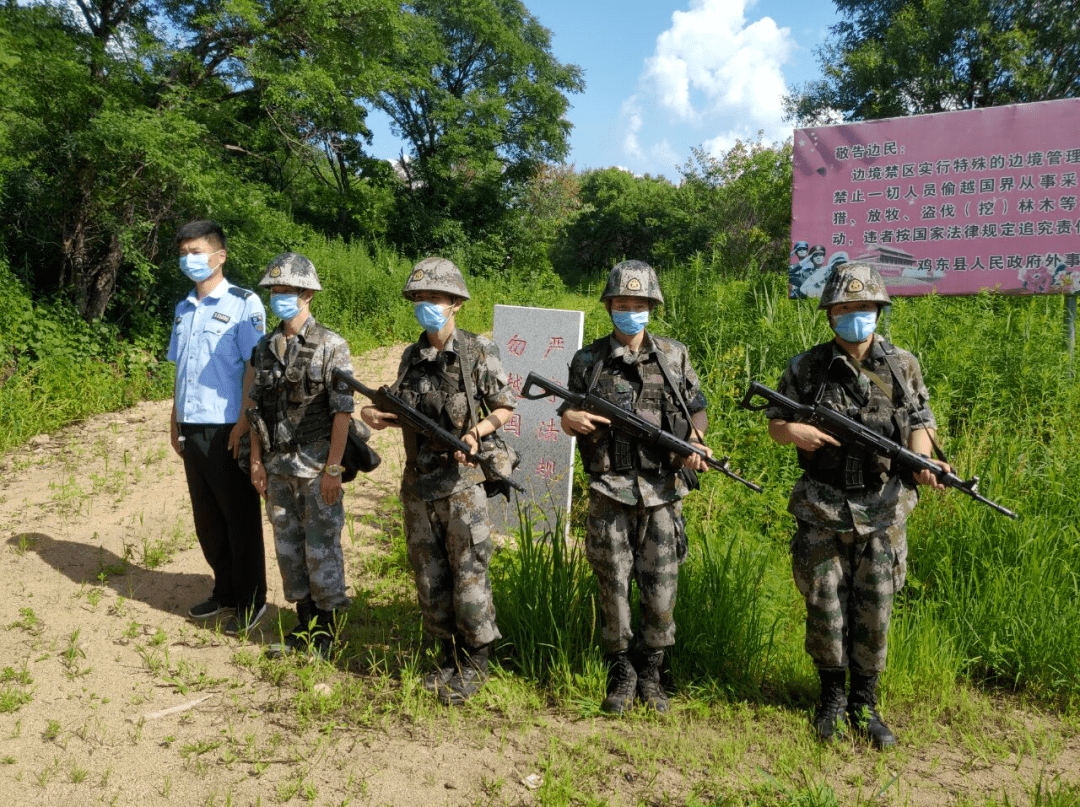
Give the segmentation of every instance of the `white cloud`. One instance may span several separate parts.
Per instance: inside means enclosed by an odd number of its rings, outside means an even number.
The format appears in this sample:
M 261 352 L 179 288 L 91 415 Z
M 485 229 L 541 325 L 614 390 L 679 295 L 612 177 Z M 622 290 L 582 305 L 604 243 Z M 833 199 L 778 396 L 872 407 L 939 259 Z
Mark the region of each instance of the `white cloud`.
M 779 26 L 769 16 L 749 22 L 745 13 L 755 0 L 690 0 L 688 10 L 673 12 L 671 26 L 657 37 L 654 54 L 646 60 L 637 95 L 633 96 L 634 116 L 627 115 L 627 103 L 623 109 L 636 151 L 630 156 L 672 154 L 679 151 L 668 144 L 672 140 L 688 143 L 682 161 L 689 157 L 689 146 L 701 143 L 713 154 L 731 147 L 736 139 L 754 138 L 763 129 L 767 140 L 783 140 L 791 131 L 782 121 L 782 97 L 788 89 L 780 68 L 790 59 L 796 45 L 789 28 Z M 642 146 L 649 133 L 645 120 L 663 128 L 654 138 L 670 141 L 653 146 Z
M 780 96 L 787 90 L 780 67 L 789 57 L 794 47 L 790 29 L 778 27 L 771 18 L 766 17 L 748 24 L 745 14 L 746 0 L 692 0 L 690 10 L 673 12 L 671 27 L 658 36 L 655 54 L 646 61 L 645 84 L 652 87 L 661 104 L 681 119 L 690 122 L 701 122 L 717 115 L 736 111 L 752 115 L 755 120 L 771 123 L 781 112 Z
M 638 159 L 644 157 L 644 152 L 637 137 L 643 125 L 643 121 L 638 97 L 634 95 L 624 101 L 621 110 L 623 115 L 627 120 L 627 127 L 623 142 L 624 153 Z

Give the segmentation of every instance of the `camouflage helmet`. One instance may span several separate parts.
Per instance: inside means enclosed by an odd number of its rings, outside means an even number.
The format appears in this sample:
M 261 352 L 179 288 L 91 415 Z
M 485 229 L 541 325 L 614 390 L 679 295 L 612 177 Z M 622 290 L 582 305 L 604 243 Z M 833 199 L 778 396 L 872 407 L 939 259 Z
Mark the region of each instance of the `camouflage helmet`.
M 402 296 L 413 301 L 415 293 L 423 291 L 437 292 L 466 300 L 471 299 L 462 274 L 452 261 L 439 257 L 428 257 L 416 264 L 403 289 Z
M 656 274 L 652 267 L 643 261 L 635 260 L 628 260 L 620 263 L 611 269 L 600 299 L 604 301 L 614 297 L 639 297 L 648 299 L 658 304 L 664 303 Z
M 287 252 L 278 255 L 271 260 L 259 285 L 265 287 L 280 286 L 287 286 L 300 289 L 322 290 L 314 265 L 306 256 L 294 252 Z
M 885 284 L 877 270 L 868 263 L 843 263 L 836 267 L 826 282 L 818 306 L 818 310 L 826 310 L 833 305 L 850 302 L 872 302 L 887 306 L 890 302 Z

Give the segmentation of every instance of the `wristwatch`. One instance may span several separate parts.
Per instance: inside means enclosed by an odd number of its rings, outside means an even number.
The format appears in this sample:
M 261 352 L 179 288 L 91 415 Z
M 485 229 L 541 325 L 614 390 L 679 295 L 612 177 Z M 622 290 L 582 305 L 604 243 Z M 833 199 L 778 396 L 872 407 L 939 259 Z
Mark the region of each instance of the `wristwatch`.
M 325 473 L 333 477 L 340 477 L 344 469 L 343 465 L 327 464 L 324 469 Z

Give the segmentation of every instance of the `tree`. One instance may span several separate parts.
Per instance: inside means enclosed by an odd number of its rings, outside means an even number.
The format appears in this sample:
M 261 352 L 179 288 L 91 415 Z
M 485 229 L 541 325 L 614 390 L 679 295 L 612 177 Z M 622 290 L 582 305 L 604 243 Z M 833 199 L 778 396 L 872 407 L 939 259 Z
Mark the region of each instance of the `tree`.
M 825 123 L 838 114 L 845 120 L 861 120 L 1072 97 L 1080 93 L 1080 18 L 1076 0 L 835 0 L 844 19 L 832 28 L 832 38 L 817 51 L 824 78 L 795 89 L 784 101 L 787 115 L 805 125 Z
M 683 222 L 676 200 L 678 189 L 663 177 L 638 177 L 618 167 L 585 172 L 580 179 L 581 208 L 566 231 L 559 247 L 559 269 L 564 275 L 579 272 L 587 276 L 610 268 L 620 259 L 637 259 L 652 263 L 663 260 L 670 255 L 661 247 L 669 234 L 680 230 Z
M 296 227 L 279 219 L 298 195 L 315 199 L 328 213 L 318 222 L 331 232 L 355 231 L 355 209 L 378 206 L 364 193 L 370 161 L 363 153 L 365 109 L 359 101 L 383 89 L 384 57 L 395 40 L 398 6 L 390 0 L 294 0 L 242 3 L 115 0 L 78 0 L 78 11 L 48 5 L 0 7 L 0 89 L 5 100 L 0 115 L 0 212 L 17 225 L 6 244 L 19 265 L 31 267 L 35 288 L 69 292 L 85 319 L 102 317 L 119 287 L 133 291 L 128 303 L 139 303 L 152 287 L 162 249 L 179 219 L 209 215 L 253 229 L 268 221 L 267 242 L 283 248 Z M 160 14 L 170 19 L 168 28 L 150 24 Z M 295 194 L 297 176 L 310 183 Z
M 672 233 L 671 251 L 682 260 L 698 252 L 709 257 L 724 270 L 741 271 L 749 266 L 761 271 L 784 267 L 790 243 L 790 230 L 792 174 L 792 143 L 790 139 L 782 144 L 764 145 L 760 139 L 750 142 L 739 141 L 723 155 L 716 157 L 698 148 L 692 149 L 692 158 L 680 170 L 682 182 L 679 188 L 678 203 L 684 222 L 682 232 Z
M 404 163 L 410 182 L 403 204 L 411 230 L 399 236 L 400 243 L 417 250 L 445 246 L 448 219 L 459 222 L 458 234 L 470 237 L 487 235 L 502 218 L 509 185 L 527 181 L 542 162 L 558 162 L 566 155 L 571 124 L 563 117 L 569 105 L 566 94 L 584 90 L 580 67 L 560 63 L 551 53 L 550 34 L 518 0 L 419 0 L 406 6 L 410 13 L 405 34 L 404 59 L 396 65 L 397 73 L 391 87 L 379 96 L 377 104 L 390 116 L 394 133 L 410 145 Z

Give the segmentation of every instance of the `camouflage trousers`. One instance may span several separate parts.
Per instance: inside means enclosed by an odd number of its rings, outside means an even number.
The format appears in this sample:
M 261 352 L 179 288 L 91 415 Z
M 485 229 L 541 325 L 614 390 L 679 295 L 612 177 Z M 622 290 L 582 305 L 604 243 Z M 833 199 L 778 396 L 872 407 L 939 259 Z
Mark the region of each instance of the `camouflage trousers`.
M 641 618 L 640 639 L 649 648 L 663 648 L 674 644 L 675 625 L 673 615 L 677 593 L 679 564 L 677 546 L 683 525 L 681 500 L 651 508 L 639 504 L 627 505 L 593 492 L 590 500 L 586 539 L 586 554 L 598 582 L 602 620 L 602 642 L 605 653 L 615 653 L 628 649 L 633 638 L 630 597 L 631 581 L 636 581 L 639 593 Z
M 492 530 L 484 488 L 477 484 L 443 498 L 426 501 L 401 490 L 408 556 L 413 569 L 425 630 L 431 637 L 448 639 L 458 636 L 470 647 L 477 648 L 499 639 L 488 568 L 493 552 Z
M 266 511 L 273 528 L 277 559 L 283 582 L 284 596 L 290 602 L 300 602 L 310 598 L 319 609 L 328 610 L 347 609 L 350 603 L 346 593 L 343 557 L 340 540 L 345 517 L 342 499 L 330 506 L 323 501 L 320 489 L 320 477 L 304 478 L 288 475 L 268 474 Z
M 862 536 L 852 532 L 837 532 L 817 527 L 800 520 L 791 545 L 794 580 L 805 601 L 807 610 L 805 648 L 819 669 L 850 669 L 865 676 L 885 670 L 888 632 L 894 596 L 905 585 L 907 557 L 906 525 L 902 523 Z

